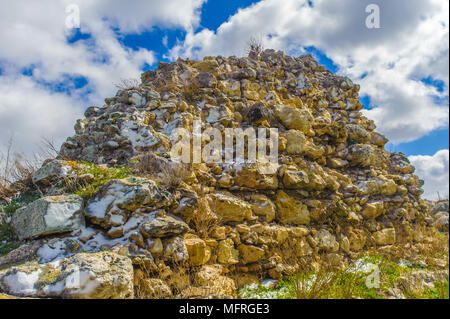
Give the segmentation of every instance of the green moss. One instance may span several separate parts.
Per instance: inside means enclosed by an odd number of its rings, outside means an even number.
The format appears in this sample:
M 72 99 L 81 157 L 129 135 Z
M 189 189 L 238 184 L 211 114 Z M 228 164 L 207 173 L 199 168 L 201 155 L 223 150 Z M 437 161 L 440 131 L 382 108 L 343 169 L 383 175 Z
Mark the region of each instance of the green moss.
M 8 204 L 2 206 L 2 207 L 7 214 L 11 215 L 18 209 L 34 201 L 39 198 L 39 196 L 29 191 L 27 191 L 19 197 L 15 199 L 14 199 Z
M 60 280 L 61 278 L 62 273 L 61 269 L 57 268 L 54 267 L 49 264 L 45 265 L 40 268 L 42 272 L 39 275 L 39 279 L 35 282 L 34 287 L 38 290 L 39 290 L 43 287 L 54 284 Z
M 447 278 L 445 282 L 439 282 L 435 283 L 435 288 L 430 289 L 425 292 L 425 296 L 427 296 L 429 300 L 430 299 L 449 299 L 449 278 L 447 275 Z
M 74 193 L 84 198 L 90 198 L 97 193 L 104 184 L 111 180 L 118 179 L 122 179 L 130 176 L 131 172 L 130 168 L 126 167 L 122 167 L 112 168 L 96 165 L 92 163 L 86 162 L 69 162 L 75 169 L 78 175 L 90 174 L 95 178 L 91 183 L 84 185 L 77 185 L 76 189 Z
M 111 121 L 113 124 L 117 123 L 117 122 L 120 117 L 121 116 L 116 116 L 112 118 L 111 117 Z
M 353 138 L 348 138 L 347 141 L 347 145 L 350 146 L 357 144 L 359 144 L 359 141 Z
M 20 208 L 21 206 L 18 202 L 14 201 L 8 204 L 3 207 L 5 212 L 9 214 L 9 215 L 13 214 L 16 210 Z
M 13 250 L 19 247 L 19 245 L 14 239 L 13 232 L 11 228 L 8 224 L 2 224 L 4 225 L 0 225 L 0 256 L 3 256 L 7 254 Z

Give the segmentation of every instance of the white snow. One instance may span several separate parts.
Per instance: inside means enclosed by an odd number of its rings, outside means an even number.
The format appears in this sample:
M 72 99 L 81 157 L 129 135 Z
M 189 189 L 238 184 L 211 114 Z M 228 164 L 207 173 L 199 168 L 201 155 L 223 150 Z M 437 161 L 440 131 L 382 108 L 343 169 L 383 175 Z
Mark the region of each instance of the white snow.
M 39 269 L 29 274 L 21 271 L 5 276 L 3 280 L 7 287 L 9 287 L 9 292 L 13 294 L 25 295 L 31 295 L 36 292 L 34 285 L 37 281 L 42 270 Z
M 58 202 L 50 203 L 44 216 L 45 223 L 48 227 L 53 228 L 69 226 L 73 223 L 72 216 L 73 218 L 74 213 L 78 212 L 81 208 L 81 201 L 76 203 L 74 202 Z
M 89 203 L 89 204 L 86 209 L 88 214 L 94 217 L 100 218 L 104 218 L 110 206 L 114 201 L 115 197 L 109 194 L 99 199 L 101 200 L 95 200 Z

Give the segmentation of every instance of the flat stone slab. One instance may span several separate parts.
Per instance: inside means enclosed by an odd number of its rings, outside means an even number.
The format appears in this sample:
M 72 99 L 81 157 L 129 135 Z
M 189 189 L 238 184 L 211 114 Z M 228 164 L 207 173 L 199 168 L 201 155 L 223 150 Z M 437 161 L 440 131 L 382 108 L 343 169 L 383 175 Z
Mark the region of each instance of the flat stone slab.
M 65 195 L 63 196 L 54 196 L 44 197 L 35 201 L 28 205 L 17 210 L 12 217 L 12 225 L 17 236 L 20 240 L 36 238 L 45 235 L 73 231 L 85 225 L 83 210 L 83 199 L 76 195 Z
M 64 161 L 58 160 L 54 160 L 44 165 L 40 168 L 32 175 L 32 179 L 33 183 L 37 183 L 45 185 L 50 185 L 52 181 L 56 181 L 65 177 L 69 175 L 73 170 L 71 166 L 64 163 Z
M 116 299 L 133 298 L 134 294 L 133 287 L 133 268 L 131 260 L 127 257 L 110 252 L 99 252 L 97 253 L 81 253 L 55 262 L 43 264 L 32 263 L 22 264 L 0 272 L 0 291 L 10 296 L 40 298 L 94 299 Z

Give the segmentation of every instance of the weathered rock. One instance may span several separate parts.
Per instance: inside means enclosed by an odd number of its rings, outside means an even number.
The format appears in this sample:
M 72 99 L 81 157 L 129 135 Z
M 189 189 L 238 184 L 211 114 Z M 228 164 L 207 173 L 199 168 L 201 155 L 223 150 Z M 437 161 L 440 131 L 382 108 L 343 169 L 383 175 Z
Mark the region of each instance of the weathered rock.
M 312 125 L 314 118 L 308 109 L 303 107 L 301 108 L 296 108 L 289 106 L 280 105 L 275 108 L 275 114 L 285 126 L 289 129 L 294 129 L 302 131 L 306 134 L 310 134 Z
M 203 287 L 207 288 L 208 294 L 209 295 L 216 293 L 225 297 L 231 297 L 235 294 L 236 288 L 235 282 L 230 278 L 226 277 L 222 275 L 223 268 L 222 265 L 214 264 L 216 265 L 204 265 L 195 275 L 195 282 L 199 285 Z
M 232 80 L 225 80 L 219 82 L 219 88 L 227 95 L 228 95 L 230 99 L 240 99 L 241 97 L 241 90 L 240 81 Z
M 370 142 L 375 145 L 383 147 L 388 141 L 388 140 L 386 137 L 379 133 L 375 132 L 371 132 L 370 135 Z
M 396 233 L 394 228 L 385 228 L 385 229 L 378 231 L 373 234 L 374 239 L 377 245 L 391 245 L 395 243 L 396 239 Z
M 272 168 L 269 164 L 256 163 L 251 165 L 245 165 L 237 169 L 236 176 L 234 183 L 237 185 L 251 188 L 260 189 L 277 189 L 278 185 L 278 179 L 276 173 L 276 169 Z
M 262 217 L 263 221 L 270 222 L 274 220 L 276 215 L 276 208 L 274 204 L 267 196 L 258 194 L 254 194 L 256 195 L 252 195 L 251 202 L 250 202 L 252 209 L 255 214 L 256 215 Z
M 365 245 L 366 241 L 366 236 L 362 230 L 355 229 L 353 230 L 347 234 L 350 244 L 350 249 L 353 251 L 359 251 L 363 249 Z
M 70 175 L 74 173 L 72 166 L 61 160 L 53 160 L 45 164 L 34 173 L 33 172 L 32 179 L 33 183 L 36 183 L 45 185 L 49 185 L 53 182 L 55 182 Z
M 166 246 L 164 252 L 164 256 L 169 259 L 171 259 L 176 262 L 188 261 L 189 256 L 187 248 L 183 239 L 184 238 L 180 236 L 176 236 L 171 238 L 166 241 Z
M 410 272 L 406 275 L 400 278 L 398 285 L 403 290 L 408 293 L 416 294 L 426 291 L 424 290 L 435 288 L 435 282 L 445 282 L 448 278 L 448 272 L 444 271 L 427 272 L 427 271 L 422 270 Z
M 201 73 L 197 75 L 194 79 L 194 83 L 200 87 L 201 88 L 210 88 L 214 87 L 217 83 L 217 82 L 216 78 L 212 74 L 205 72 L 201 72 Z
M 379 216 L 383 213 L 384 209 L 383 211 L 384 206 L 383 202 L 379 201 L 378 202 L 368 203 L 365 205 L 363 211 L 360 213 L 362 214 L 364 218 L 368 219 L 371 218 L 375 218 Z
M 332 235 L 329 231 L 325 229 L 320 229 L 322 230 L 319 230 L 314 238 L 317 243 L 317 247 L 321 250 L 323 250 L 331 252 L 337 252 L 339 249 L 339 244 L 336 240 L 335 236 Z
M 84 251 L 112 250 L 129 257 L 136 268 L 134 280 L 138 297 L 153 298 L 169 298 L 179 291 L 176 297 L 197 297 L 220 298 L 233 296 L 235 276 L 239 285 L 264 276 L 279 279 L 299 271 L 298 259 L 311 261 L 311 269 L 318 270 L 323 266 L 340 267 L 363 252 L 366 247 L 376 247 L 383 255 L 398 254 L 397 242 L 410 253 L 418 252 L 437 238 L 424 235 L 429 231 L 448 231 L 448 209 L 429 209 L 431 204 L 421 199 L 423 181 L 413 174 L 414 168 L 403 153 L 388 153 L 384 146 L 388 139 L 375 131 L 375 123 L 364 116 L 358 94 L 359 87 L 349 79 L 329 73 L 310 56 L 290 57 L 279 51 L 267 50 L 259 53 L 253 51 L 248 58 L 230 57 L 206 57 L 201 61 L 179 59 L 171 63 L 160 63 L 157 70 L 143 73 L 142 84 L 120 90 L 115 97 L 105 99 L 104 107 L 90 107 L 74 127 L 76 134 L 63 144 L 58 160 L 46 163 L 33 177 L 36 186 L 47 195 L 95 186 L 113 177 L 124 168 L 135 176 L 120 180 L 114 179 L 104 184 L 94 198 L 88 199 L 86 211 L 88 227 L 47 238 L 36 253 L 25 246 L 0 259 L 8 263 L 36 258 L 42 263 L 56 260 Z M 211 163 L 193 154 L 198 145 L 203 152 L 218 135 L 198 139 L 191 126 L 201 119 L 201 133 L 210 134 L 205 130 L 218 129 L 222 138 L 217 160 Z M 258 139 L 258 157 L 256 162 L 247 157 L 252 145 L 246 142 L 253 130 L 271 135 L 278 129 L 277 139 L 267 137 L 266 156 L 278 149 L 278 161 L 268 162 L 259 157 L 264 151 Z M 182 165 L 169 159 L 177 139 L 171 134 L 181 128 L 188 130 L 178 138 L 191 137 L 190 150 L 182 155 L 191 155 L 195 163 Z M 233 149 L 223 141 L 229 141 L 226 129 L 234 129 Z M 244 145 L 244 159 L 235 149 Z M 78 168 L 89 168 L 90 173 L 83 176 Z M 143 268 L 152 272 L 143 276 Z M 2 237 L 0 249 L 6 246 Z M 9 224 L 9 215 L 2 221 Z M 176 272 L 174 265 L 183 265 Z M 229 161 L 230 153 L 237 158 Z M 35 236 L 47 236 L 46 232 Z
M 44 264 L 40 265 L 31 263 L 11 268 L 0 272 L 0 290 L 12 295 L 23 297 L 46 297 L 98 299 L 132 298 L 134 294 L 133 289 L 133 267 L 130 259 L 111 252 L 101 252 L 99 253 L 82 253 L 55 263 Z
M 264 254 L 264 249 L 255 246 L 242 244 L 238 246 L 238 249 L 243 260 L 244 264 L 253 263 L 258 261 L 264 258 L 265 252 Z
M 305 153 L 306 145 L 308 142 L 303 132 L 302 132 L 298 130 L 289 130 L 285 135 L 287 143 L 286 146 L 286 152 L 289 154 L 301 154 Z
M 211 251 L 207 245 L 206 245 L 205 241 L 197 237 L 190 237 L 185 239 L 185 244 L 187 248 L 189 255 L 189 261 L 191 265 L 195 266 L 199 266 L 207 263 L 211 256 Z
M 28 244 L 24 244 L 10 252 L 4 256 L 0 256 L 0 268 L 10 265 L 19 263 L 23 263 L 31 260 L 36 257 L 36 253 L 42 244 L 40 240 L 36 240 Z
M 182 217 L 188 218 L 192 216 L 194 214 L 198 207 L 198 197 L 196 193 L 191 191 L 183 191 L 179 200 L 177 206 L 173 211 L 174 214 L 184 216 Z
M 107 229 L 113 226 L 122 226 L 127 220 L 130 212 L 138 209 L 142 209 L 148 211 L 152 211 L 162 207 L 168 207 L 172 202 L 172 196 L 166 191 L 158 187 L 154 181 L 146 179 L 140 179 L 131 178 L 120 180 L 112 180 L 105 184 L 96 196 L 88 202 L 86 209 L 86 217 L 93 223 Z
M 277 197 L 277 202 L 278 214 L 277 218 L 281 223 L 286 224 L 292 224 L 297 225 L 310 223 L 310 214 L 308 210 L 306 205 L 303 204 L 287 194 L 283 191 L 279 191 Z
M 371 136 L 370 135 L 364 128 L 359 125 L 355 124 L 348 124 L 346 127 L 347 134 L 348 138 L 349 138 L 360 143 L 364 143 L 368 141 L 369 140 Z
M 262 103 L 260 102 L 255 104 L 251 107 L 247 113 L 247 117 L 250 123 L 255 124 L 261 123 L 263 121 L 268 119 L 269 115 L 269 113 L 267 107 Z
M 350 160 L 352 165 L 360 165 L 364 167 L 365 167 L 377 164 L 376 163 L 375 153 L 374 155 L 375 150 L 373 146 L 364 144 L 358 144 L 351 146 L 349 149 L 349 153 L 348 160 Z
M 293 188 L 291 189 L 300 188 L 306 188 L 309 184 L 309 178 L 307 173 L 301 170 L 291 169 L 286 169 L 279 172 L 282 174 L 283 178 L 283 183 L 286 188 Z
M 145 278 L 140 280 L 137 286 L 139 287 L 139 298 L 146 299 L 164 299 L 173 298 L 172 292 L 170 288 L 163 280 L 156 278 Z
M 148 238 L 157 237 L 168 237 L 176 235 L 181 235 L 189 230 L 189 226 L 184 222 L 173 217 L 169 216 L 163 216 L 161 217 L 157 217 L 151 221 L 143 224 L 141 228 L 141 231 L 144 236 Z
M 439 230 L 443 232 L 448 232 L 449 230 L 449 213 L 447 212 L 441 212 L 434 215 L 434 224 L 437 228 Z
M 83 199 L 76 195 L 66 195 L 62 196 L 56 196 L 44 197 L 33 202 L 27 206 L 19 209 L 12 215 L 12 225 L 16 234 L 20 240 L 34 238 L 45 235 L 67 232 L 75 230 L 84 226 L 83 205 Z
M 209 197 L 211 203 L 210 205 L 215 213 L 219 216 L 223 222 L 229 222 L 234 221 L 238 222 L 242 221 L 251 217 L 252 214 L 251 205 L 237 197 L 223 193 L 217 193 Z
M 235 249 L 234 244 L 234 243 L 229 237 L 228 239 L 220 241 L 218 247 L 217 255 L 217 259 L 220 263 L 228 265 L 233 264 L 237 264 L 239 261 L 239 251 Z

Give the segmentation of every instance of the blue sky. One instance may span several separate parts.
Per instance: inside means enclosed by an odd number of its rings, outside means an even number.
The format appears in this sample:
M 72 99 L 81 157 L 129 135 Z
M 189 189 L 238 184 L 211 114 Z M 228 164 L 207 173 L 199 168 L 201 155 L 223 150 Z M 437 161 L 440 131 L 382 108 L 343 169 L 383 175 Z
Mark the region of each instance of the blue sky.
M 5 44 L 0 53 L 0 154 L 9 136 L 14 136 L 18 150 L 27 152 L 35 149 L 42 137 L 51 138 L 58 144 L 73 133 L 73 122 L 82 116 L 84 109 L 91 105 L 102 105 L 104 98 L 114 95 L 120 79 L 139 78 L 141 72 L 156 68 L 159 61 L 170 62 L 178 57 L 200 59 L 207 55 L 242 56 L 250 36 L 260 38 L 265 47 L 283 51 L 290 55 L 311 54 L 330 71 L 349 77 L 361 86 L 360 98 L 365 107 L 362 114 L 375 121 L 378 130 L 390 139 L 387 150 L 406 153 L 427 179 L 430 193 L 448 183 L 449 116 L 448 79 L 448 1 L 428 0 L 379 0 L 381 28 L 370 29 L 364 24 L 367 17 L 366 7 L 372 0 L 343 0 L 339 1 L 319 0 L 232 0 L 135 0 L 126 2 L 119 0 L 43 0 L 39 1 L 17 0 L 13 2 L 0 0 L 0 41 Z M 81 28 L 69 28 L 66 23 L 73 13 L 67 7 L 76 4 Z M 444 176 L 444 182 L 437 179 Z

